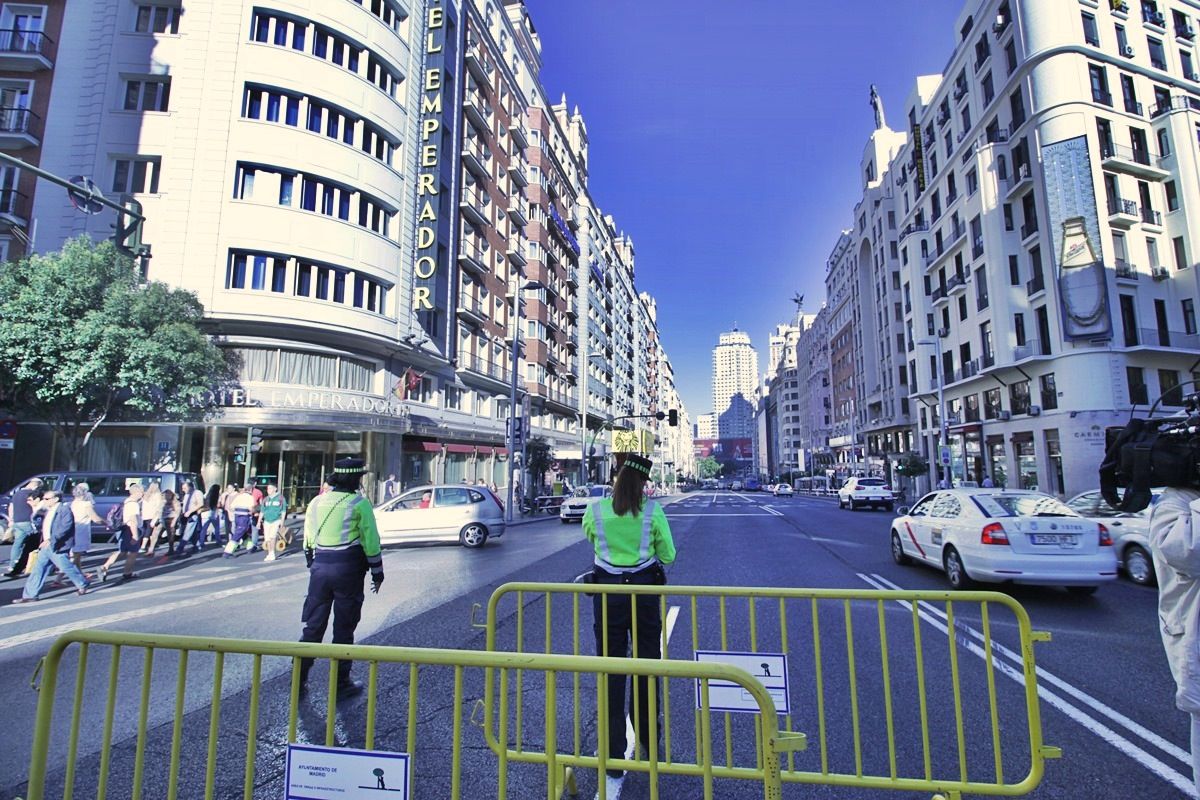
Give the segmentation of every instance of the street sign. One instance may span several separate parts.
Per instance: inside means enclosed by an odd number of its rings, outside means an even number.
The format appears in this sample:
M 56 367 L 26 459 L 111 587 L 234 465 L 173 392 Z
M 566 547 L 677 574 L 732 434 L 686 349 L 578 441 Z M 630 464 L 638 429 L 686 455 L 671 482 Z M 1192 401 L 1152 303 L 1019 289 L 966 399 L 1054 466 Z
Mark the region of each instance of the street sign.
M 778 714 L 791 714 L 786 654 L 697 650 L 694 657 L 697 662 L 726 664 L 743 669 L 763 684 L 773 701 Z M 739 713 L 758 713 L 760 709 L 755 698 L 740 685 L 720 680 L 709 680 L 709 711 L 723 711 Z M 696 680 L 696 708 L 702 709 L 701 680 Z
M 81 175 L 71 177 L 70 182 L 79 188 L 71 188 L 67 190 L 69 200 L 74 208 L 88 215 L 93 215 L 103 210 L 104 206 L 99 200 L 104 198 L 100 189 L 91 178 Z
M 508 423 L 509 430 L 508 433 L 512 437 L 514 449 L 522 447 L 525 439 L 525 433 L 524 420 L 520 418 L 511 418 L 510 416 Z
M 18 431 L 18 425 L 15 419 L 5 419 L 0 421 L 0 439 L 15 439 Z
M 373 796 L 377 793 L 404 800 L 410 797 L 410 755 L 401 753 L 289 744 L 287 752 L 285 800 L 343 800 L 348 797 Z
M 0 439 L 0 449 L 8 449 L 10 450 L 15 449 L 15 440 L 11 439 Z
M 948 446 L 941 446 L 939 449 L 939 462 L 942 466 L 947 467 L 951 466 L 952 461 L 951 448 Z

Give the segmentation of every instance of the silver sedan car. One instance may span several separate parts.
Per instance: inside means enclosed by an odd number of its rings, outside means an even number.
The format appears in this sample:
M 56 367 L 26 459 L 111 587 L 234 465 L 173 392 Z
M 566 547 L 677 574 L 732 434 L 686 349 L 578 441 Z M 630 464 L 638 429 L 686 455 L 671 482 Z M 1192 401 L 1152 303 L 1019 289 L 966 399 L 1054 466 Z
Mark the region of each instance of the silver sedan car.
M 581 522 L 588 507 L 594 503 L 606 497 L 611 497 L 612 493 L 611 487 L 604 485 L 577 488 L 572 497 L 563 502 L 560 508 L 560 521 L 565 524 L 573 521 Z
M 500 539 L 505 534 L 505 523 L 502 503 L 487 487 L 462 484 L 424 486 L 412 489 L 376 507 L 375 514 L 382 544 L 434 541 L 456 541 L 469 548 L 482 547 L 488 539 Z
M 1164 489 L 1156 488 L 1152 490 L 1151 505 L 1141 511 L 1132 513 L 1122 512 L 1110 507 L 1098 491 L 1085 492 L 1071 499 L 1066 505 L 1080 515 L 1104 524 L 1112 534 L 1115 549 L 1120 566 L 1132 581 L 1140 585 L 1153 585 L 1156 581 L 1149 543 L 1149 526 L 1151 511 L 1162 495 Z

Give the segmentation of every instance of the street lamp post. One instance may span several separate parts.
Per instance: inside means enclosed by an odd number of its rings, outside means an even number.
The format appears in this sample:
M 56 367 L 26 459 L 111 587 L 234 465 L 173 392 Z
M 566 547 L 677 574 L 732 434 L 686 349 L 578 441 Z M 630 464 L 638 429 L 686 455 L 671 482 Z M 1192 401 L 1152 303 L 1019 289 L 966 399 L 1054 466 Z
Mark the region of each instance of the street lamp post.
M 580 363 L 581 423 L 580 439 L 581 447 L 580 472 L 580 486 L 587 486 L 589 478 L 589 472 L 588 467 L 589 457 L 587 441 L 588 395 L 589 366 L 592 360 L 601 360 L 605 357 L 600 354 L 587 354 L 586 333 L 585 329 L 582 345 L 584 356 Z
M 937 382 L 939 418 L 938 443 L 938 450 L 934 462 L 940 462 L 941 446 L 949 446 L 944 387 L 944 380 L 940 368 L 935 368 L 934 371 Z M 937 340 L 927 338 L 916 341 L 918 346 L 933 347 L 935 356 L 935 365 L 939 345 Z M 936 473 L 936 469 L 931 469 L 931 479 Z M 950 466 L 946 465 L 947 478 L 950 472 Z
M 518 361 L 520 352 L 522 309 L 522 293 L 527 290 L 544 288 L 544 284 L 538 281 L 530 281 L 517 287 L 514 296 L 514 325 L 510 359 L 511 380 L 510 385 L 510 411 L 507 435 L 509 462 L 506 514 L 507 522 L 513 522 L 513 516 L 515 496 L 514 492 L 517 416 Z M 523 435 L 527 438 L 529 431 L 523 431 Z

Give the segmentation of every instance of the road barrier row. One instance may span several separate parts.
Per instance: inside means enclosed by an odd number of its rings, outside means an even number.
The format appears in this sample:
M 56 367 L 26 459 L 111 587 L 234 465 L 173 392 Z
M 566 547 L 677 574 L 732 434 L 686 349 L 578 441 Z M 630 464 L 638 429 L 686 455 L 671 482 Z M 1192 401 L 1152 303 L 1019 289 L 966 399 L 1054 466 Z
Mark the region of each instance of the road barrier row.
M 660 798 L 660 782 L 676 775 L 690 787 L 664 796 L 695 796 L 697 781 L 711 800 L 716 778 L 732 778 L 759 785 L 766 800 L 781 798 L 780 756 L 803 740 L 780 734 L 771 696 L 760 682 L 745 671 L 725 664 L 558 655 L 256 641 L 82 630 L 58 638 L 34 675 L 39 696 L 26 798 L 40 800 L 59 792 L 64 800 L 76 797 L 197 797 L 212 798 L 280 796 L 283 788 L 345 779 L 404 788 L 398 798 L 526 797 L 531 783 L 550 800 L 577 789 L 578 770 L 622 769 L 647 776 L 650 798 Z M 677 746 L 671 761 L 608 759 L 604 747 L 594 754 L 579 740 L 580 691 L 591 686 L 596 694 L 592 713 L 601 742 L 609 725 L 625 721 L 607 719 L 606 675 L 647 676 L 653 717 L 657 718 L 657 680 L 695 686 L 700 707 L 696 737 L 686 759 Z M 714 763 L 711 700 L 718 687 L 734 687 L 750 699 L 759 760 L 752 770 L 728 770 Z M 364 698 L 339 703 L 336 678 L 338 661 L 350 659 L 367 668 Z M 299 678 L 300 658 L 329 659 L 328 690 L 302 696 Z M 536 680 L 539 709 L 520 716 L 515 733 L 506 726 L 513 700 L 523 708 L 523 682 Z M 560 713 L 560 682 L 570 682 L 575 703 L 573 728 Z M 489 735 L 467 722 L 476 717 L 482 703 L 488 720 L 501 721 Z M 134 692 L 119 679 L 130 668 L 140 677 Z M 69 702 L 70 718 L 56 718 L 57 702 Z M 496 794 L 483 794 L 489 776 L 496 777 Z M 237 690 L 248 676 L 249 693 Z
M 956 799 L 964 793 L 1004 796 L 1026 795 L 1040 784 L 1046 759 L 1060 757 L 1059 749 L 1043 744 L 1033 644 L 1050 636 L 1033 630 L 1026 610 L 1012 598 L 996 592 L 966 592 L 512 583 L 499 587 L 489 599 L 485 622 L 487 651 L 579 655 L 595 647 L 593 632 L 585 628 L 598 613 L 605 625 L 610 597 L 625 595 L 655 597 L 663 627 L 662 655 L 666 663 L 687 663 L 703 657 L 750 665 L 767 684 L 781 720 L 782 737 L 808 737 L 808 753 L 791 746 L 781 770 L 783 782 L 938 793 Z M 741 777 L 762 770 L 767 748 L 756 723 L 732 711 L 723 711 L 714 776 Z M 509 758 L 532 758 L 540 750 L 522 739 L 523 702 L 506 712 L 488 681 L 484 704 L 487 741 L 498 752 L 507 748 Z M 671 702 L 680 698 L 667 677 L 663 693 L 663 752 L 635 753 L 666 770 L 676 765 L 679 728 L 672 728 Z M 578 757 L 587 739 L 587 702 L 577 681 L 572 688 L 572 756 Z M 710 723 L 710 713 L 682 699 L 693 718 L 696 741 Z M 1007 650 L 993 640 L 997 629 L 1010 638 Z M 515 672 L 516 698 L 524 698 L 520 670 Z M 502 741 L 496 734 L 501 727 L 514 733 L 513 741 Z M 967 730 L 986 730 L 989 735 L 968 737 Z M 636 633 L 638 604 L 630 599 Z M 631 636 L 636 660 L 637 635 Z

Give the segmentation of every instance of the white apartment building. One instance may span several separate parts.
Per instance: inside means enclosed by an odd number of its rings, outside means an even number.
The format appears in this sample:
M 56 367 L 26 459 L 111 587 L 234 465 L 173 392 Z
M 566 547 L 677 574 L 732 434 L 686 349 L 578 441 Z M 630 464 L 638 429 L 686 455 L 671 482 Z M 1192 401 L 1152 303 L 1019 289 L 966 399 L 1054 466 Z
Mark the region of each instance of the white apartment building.
M 1179 384 L 1194 378 L 1200 357 L 1195 308 L 1200 240 L 1200 92 L 1194 43 L 1200 8 L 1183 0 L 1045 2 L 1041 0 L 971 0 L 956 19 L 956 45 L 943 75 L 921 77 L 903 109 L 911 136 L 883 178 L 898 208 L 901 296 L 912 303 L 904 314 L 909 386 L 922 450 L 933 458 L 939 437 L 938 382 L 943 380 L 953 479 L 973 481 L 991 474 L 997 483 L 1068 494 L 1094 487 L 1107 431 L 1123 425 L 1131 408 L 1161 399 L 1169 411 L 1179 405 Z
M 755 417 L 758 399 L 758 357 L 748 334 L 735 328 L 733 331 L 720 333 L 718 345 L 713 349 L 712 393 L 718 438 L 725 442 L 736 442 L 746 460 L 752 460 L 753 441 L 756 437 Z
M 717 416 L 714 411 L 706 413 L 700 414 L 696 417 L 696 424 L 695 439 L 700 440 L 712 440 L 717 438 Z

